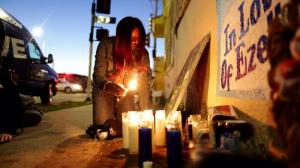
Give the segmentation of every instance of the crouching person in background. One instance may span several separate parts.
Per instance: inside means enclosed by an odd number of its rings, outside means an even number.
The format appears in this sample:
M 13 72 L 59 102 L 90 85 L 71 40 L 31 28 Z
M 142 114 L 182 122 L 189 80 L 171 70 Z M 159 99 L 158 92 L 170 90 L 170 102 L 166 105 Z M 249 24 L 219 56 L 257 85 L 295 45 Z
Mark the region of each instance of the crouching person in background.
M 20 95 L 16 87 L 17 83 L 16 77 L 11 72 L 7 71 L 3 71 L 0 75 L 1 84 L 0 93 L 0 109 L 1 107 L 0 114 L 0 143 L 8 142 L 8 141 L 12 140 L 13 136 L 20 135 L 23 131 L 23 127 L 32 126 L 36 125 L 41 122 L 42 118 L 42 113 L 34 107 L 34 99 L 30 96 L 24 95 Z

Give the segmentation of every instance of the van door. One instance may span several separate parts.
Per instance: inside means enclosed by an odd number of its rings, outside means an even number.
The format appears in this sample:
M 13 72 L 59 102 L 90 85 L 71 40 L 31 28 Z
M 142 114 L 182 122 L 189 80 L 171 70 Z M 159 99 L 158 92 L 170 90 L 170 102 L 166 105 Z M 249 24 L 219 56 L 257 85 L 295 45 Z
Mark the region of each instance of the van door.
M 28 54 L 30 62 L 28 71 L 29 69 L 28 78 L 29 78 L 28 82 L 31 82 L 30 86 L 35 86 L 35 88 L 37 88 L 44 89 L 46 85 L 47 81 L 48 71 L 44 66 L 45 63 L 43 62 L 42 61 L 43 56 L 41 51 L 38 46 L 34 40 L 32 40 L 28 42 L 27 46 Z

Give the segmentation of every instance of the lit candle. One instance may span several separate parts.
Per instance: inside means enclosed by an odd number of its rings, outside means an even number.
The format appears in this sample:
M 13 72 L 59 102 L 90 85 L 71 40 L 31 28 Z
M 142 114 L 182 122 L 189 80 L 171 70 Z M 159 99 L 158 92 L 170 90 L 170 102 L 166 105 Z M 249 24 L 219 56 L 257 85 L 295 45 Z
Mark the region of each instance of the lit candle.
M 155 146 L 155 142 L 154 129 L 154 120 L 153 111 L 149 109 L 145 110 L 144 111 L 144 117 L 149 124 L 148 125 L 149 128 L 152 128 L 152 148 L 153 150 Z
M 143 162 L 146 161 L 151 161 L 152 159 L 152 129 L 147 127 L 143 127 L 139 128 L 139 167 L 143 167 Z
M 152 151 L 153 147 L 154 147 L 152 142 L 153 136 L 153 132 L 152 130 L 154 122 L 154 118 L 153 115 L 152 110 L 144 110 L 144 111 L 140 113 L 140 118 L 139 139 L 139 167 L 143 167 L 143 162 L 146 161 L 151 161 L 152 159 Z
M 168 115 L 166 121 L 167 133 L 166 138 L 167 136 L 167 157 L 168 167 L 170 168 L 181 167 L 182 155 L 182 144 L 181 140 L 182 136 L 181 132 L 182 132 L 181 111 L 171 111 Z
M 179 127 L 180 132 L 182 132 L 182 122 L 181 111 L 171 111 L 168 115 L 166 119 L 166 123 L 167 125 L 170 124 L 171 124 L 171 125 L 175 123 L 178 124 L 178 129 Z
M 135 111 L 129 111 L 127 115 L 128 115 L 128 119 L 129 123 L 128 122 L 129 128 L 129 154 L 137 154 L 138 152 L 138 122 L 139 124 L 138 113 Z
M 171 168 L 181 167 L 182 151 L 181 134 L 180 130 L 177 128 L 168 128 L 167 131 L 167 157 L 168 167 Z
M 163 110 L 157 110 L 155 114 L 155 145 L 158 146 L 162 146 L 166 144 L 166 140 L 165 125 L 165 111 Z
M 151 111 L 153 110 L 147 109 L 142 112 L 143 120 L 151 124 L 149 125 L 152 126 L 152 124 L 154 121 L 153 112 Z
M 128 121 L 128 117 L 127 112 L 123 112 L 125 113 L 122 113 L 122 133 L 123 147 L 124 149 L 128 149 L 129 147 L 129 132 Z

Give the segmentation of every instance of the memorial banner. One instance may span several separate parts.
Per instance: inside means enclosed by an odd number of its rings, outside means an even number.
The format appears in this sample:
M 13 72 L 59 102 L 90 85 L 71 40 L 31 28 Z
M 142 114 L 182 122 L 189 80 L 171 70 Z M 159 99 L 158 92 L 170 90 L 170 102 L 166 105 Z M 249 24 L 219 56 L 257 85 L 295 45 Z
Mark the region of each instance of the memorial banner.
M 231 97 L 245 99 L 252 99 L 269 100 L 269 87 L 267 81 L 267 74 L 270 67 L 267 56 L 268 27 L 271 23 L 275 16 L 279 14 L 283 5 L 288 1 L 286 0 L 217 0 L 218 33 L 218 78 L 217 95 L 220 96 Z

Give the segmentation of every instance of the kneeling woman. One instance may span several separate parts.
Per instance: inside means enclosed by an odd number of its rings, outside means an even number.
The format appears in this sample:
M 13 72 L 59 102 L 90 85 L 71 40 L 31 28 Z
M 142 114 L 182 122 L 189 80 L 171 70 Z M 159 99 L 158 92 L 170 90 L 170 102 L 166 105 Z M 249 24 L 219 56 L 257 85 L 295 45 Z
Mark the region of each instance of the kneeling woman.
M 93 77 L 93 125 L 86 130 L 86 133 L 92 137 L 94 137 L 96 133 L 108 132 L 106 139 L 111 139 L 120 135 L 121 125 L 121 113 L 133 110 L 142 110 L 150 107 L 150 75 L 149 56 L 147 51 L 145 48 L 145 30 L 140 20 L 133 17 L 125 17 L 118 23 L 115 37 L 106 38 L 99 43 L 96 54 Z M 133 92 L 128 91 L 129 83 L 132 78 L 137 78 L 137 89 Z M 135 103 L 134 97 L 138 97 L 138 102 Z

